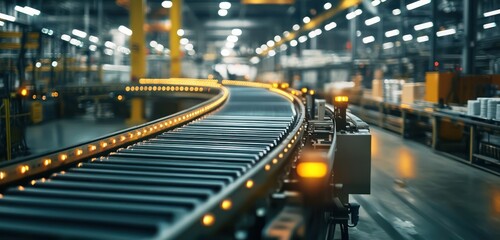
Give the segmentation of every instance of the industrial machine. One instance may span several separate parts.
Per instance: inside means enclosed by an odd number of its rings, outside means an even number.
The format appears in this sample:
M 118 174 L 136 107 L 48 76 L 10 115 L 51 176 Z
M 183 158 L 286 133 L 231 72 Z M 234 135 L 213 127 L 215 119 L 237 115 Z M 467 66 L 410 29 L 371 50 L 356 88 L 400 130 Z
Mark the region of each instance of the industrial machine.
M 0 234 L 3 239 L 36 238 L 137 239 L 192 239 L 207 238 L 230 239 L 272 239 L 277 238 L 332 239 L 338 225 L 342 239 L 348 239 L 348 227 L 357 225 L 359 205 L 349 202 L 349 194 L 370 194 L 370 134 L 368 126 L 354 116 L 346 112 L 348 97 L 337 97 L 334 106 L 326 105 L 324 100 L 315 99 L 313 91 L 303 92 L 288 88 L 287 84 L 275 85 L 251 82 L 224 80 L 166 79 L 141 79 L 140 85 L 125 86 L 120 94 L 127 97 L 148 94 L 212 94 L 209 100 L 174 114 L 78 145 L 43 155 L 0 164 Z

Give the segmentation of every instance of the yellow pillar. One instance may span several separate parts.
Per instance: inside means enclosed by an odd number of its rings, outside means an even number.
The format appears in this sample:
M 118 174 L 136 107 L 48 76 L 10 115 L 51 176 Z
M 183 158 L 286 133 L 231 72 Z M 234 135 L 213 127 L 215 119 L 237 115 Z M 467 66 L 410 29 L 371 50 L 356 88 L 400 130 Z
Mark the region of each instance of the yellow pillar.
M 126 124 L 131 126 L 141 124 L 147 121 L 143 117 L 144 101 L 142 98 L 136 97 L 137 98 L 132 98 L 130 103 L 131 105 L 130 119 L 127 119 Z
M 170 17 L 171 27 L 169 35 L 170 41 L 170 54 L 171 58 L 170 75 L 171 78 L 181 77 L 181 59 L 180 42 L 180 38 L 177 34 L 177 31 L 181 28 L 182 20 L 182 0 L 172 0 L 172 6 L 170 9 Z
M 130 38 L 131 60 L 130 58 L 131 70 L 131 81 L 135 83 L 141 78 L 146 76 L 146 57 L 145 34 L 144 29 L 145 7 L 144 0 L 131 0 L 129 10 L 130 20 L 130 28 L 133 33 Z
M 132 31 L 132 35 L 130 38 L 130 46 L 131 52 L 130 56 L 131 78 L 131 83 L 138 83 L 139 79 L 146 76 L 146 57 L 145 34 L 144 30 L 145 8 L 144 0 L 130 0 L 129 14 L 130 28 Z M 146 121 L 143 116 L 144 108 L 144 102 L 142 98 L 133 98 L 131 101 L 131 109 L 130 118 L 126 121 L 128 125 L 135 125 L 143 123 Z

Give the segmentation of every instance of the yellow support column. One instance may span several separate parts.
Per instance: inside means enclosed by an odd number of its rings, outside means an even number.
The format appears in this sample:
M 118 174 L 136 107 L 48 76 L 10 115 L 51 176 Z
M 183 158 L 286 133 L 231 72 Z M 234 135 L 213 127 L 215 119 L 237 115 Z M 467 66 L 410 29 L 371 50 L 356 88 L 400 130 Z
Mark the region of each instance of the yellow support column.
M 130 3 L 129 13 L 130 17 L 130 28 L 133 34 L 130 38 L 131 60 L 130 58 L 131 70 L 131 78 L 132 82 L 138 82 L 139 79 L 146 76 L 146 57 L 145 34 L 144 29 L 145 7 L 144 0 L 131 0 Z
M 135 97 L 137 98 L 132 98 L 130 103 L 131 105 L 130 119 L 127 119 L 126 124 L 131 126 L 141 124 L 147 121 L 143 117 L 144 100 L 141 98 Z
M 138 83 L 139 79 L 146 76 L 146 57 L 145 34 L 144 30 L 145 8 L 144 0 L 131 0 L 129 10 L 130 20 L 130 28 L 132 31 L 132 35 L 130 38 L 131 60 L 130 58 L 131 70 L 131 83 Z M 128 125 L 135 125 L 143 123 L 146 121 L 143 116 L 144 108 L 144 103 L 142 98 L 133 98 L 131 101 L 131 111 L 130 118 L 126 120 Z
M 181 28 L 182 18 L 182 0 L 173 0 L 172 3 L 173 3 L 170 9 L 170 15 L 171 27 L 169 35 L 170 39 L 170 52 L 171 60 L 170 73 L 170 77 L 173 78 L 181 77 L 181 61 L 180 42 L 180 38 L 177 34 L 177 31 Z

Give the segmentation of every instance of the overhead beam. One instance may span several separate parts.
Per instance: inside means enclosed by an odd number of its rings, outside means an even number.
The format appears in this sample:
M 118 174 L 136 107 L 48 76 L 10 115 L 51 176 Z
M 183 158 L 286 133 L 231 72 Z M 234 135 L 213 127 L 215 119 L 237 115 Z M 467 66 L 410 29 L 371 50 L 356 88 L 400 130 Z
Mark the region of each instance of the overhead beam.
M 281 46 L 281 45 L 286 43 L 299 37 L 303 33 L 309 32 L 309 31 L 318 27 L 326 21 L 330 19 L 338 13 L 351 7 L 359 5 L 361 2 L 361 0 L 343 0 L 337 7 L 326 11 L 311 19 L 309 23 L 303 25 L 296 31 L 292 30 L 288 31 L 291 33 L 288 36 L 284 37 L 272 47 L 268 48 L 259 55 L 266 56 L 268 52 Z

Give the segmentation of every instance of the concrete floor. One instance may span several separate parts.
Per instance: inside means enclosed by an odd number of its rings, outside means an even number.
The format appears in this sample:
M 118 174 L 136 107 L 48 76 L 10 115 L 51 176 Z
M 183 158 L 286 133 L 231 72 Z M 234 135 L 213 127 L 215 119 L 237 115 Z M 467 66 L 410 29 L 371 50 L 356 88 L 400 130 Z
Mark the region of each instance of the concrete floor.
M 372 128 L 372 194 L 352 196 L 351 200 L 361 204 L 360 222 L 357 228 L 350 229 L 351 239 L 500 239 L 500 177 L 477 169 L 434 153 L 427 147 L 418 143 L 403 139 L 397 135 L 378 128 Z
M 26 135 L 26 141 L 31 153 L 34 154 L 39 154 L 48 152 L 86 142 L 99 137 L 127 128 L 124 119 L 108 120 L 96 120 L 91 116 L 83 116 L 74 118 L 56 120 L 36 125 L 32 125 L 27 128 Z
M 412 141 L 401 139 L 398 135 L 376 128 L 372 128 L 372 194 L 351 196 L 351 200 L 361 205 L 359 226 L 350 229 L 351 239 L 492 239 L 500 239 L 500 177 L 433 153 L 428 147 Z M 33 152 L 40 153 L 80 143 L 127 127 L 123 121 L 101 122 L 86 118 L 78 118 L 51 122 L 29 127 L 27 141 Z

